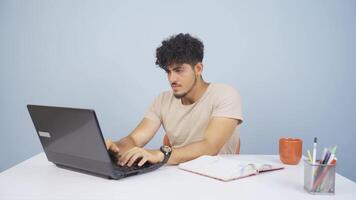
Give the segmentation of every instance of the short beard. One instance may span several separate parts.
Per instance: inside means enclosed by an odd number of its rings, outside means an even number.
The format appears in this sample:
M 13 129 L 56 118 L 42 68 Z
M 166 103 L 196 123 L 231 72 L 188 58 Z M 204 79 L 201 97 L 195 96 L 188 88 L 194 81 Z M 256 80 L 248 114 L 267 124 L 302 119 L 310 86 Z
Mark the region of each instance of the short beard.
M 174 94 L 174 97 L 178 99 L 180 99 L 184 97 L 193 89 L 197 82 L 197 79 L 195 75 L 194 78 L 195 76 L 194 82 L 190 89 L 186 92 L 182 94 Z

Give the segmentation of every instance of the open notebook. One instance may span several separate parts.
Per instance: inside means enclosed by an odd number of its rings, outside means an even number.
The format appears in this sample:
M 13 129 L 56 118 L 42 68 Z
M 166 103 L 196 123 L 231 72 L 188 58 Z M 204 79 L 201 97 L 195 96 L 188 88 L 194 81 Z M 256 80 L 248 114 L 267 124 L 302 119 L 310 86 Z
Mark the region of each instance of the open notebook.
M 256 175 L 261 172 L 276 170 L 285 168 L 281 164 L 269 163 L 254 161 L 250 160 L 244 160 L 243 158 L 239 158 L 239 156 L 232 156 L 228 157 L 220 156 L 207 156 L 205 155 L 193 160 L 183 163 L 179 164 L 178 168 L 187 171 L 217 179 L 223 181 L 229 181 L 246 177 L 253 175 Z

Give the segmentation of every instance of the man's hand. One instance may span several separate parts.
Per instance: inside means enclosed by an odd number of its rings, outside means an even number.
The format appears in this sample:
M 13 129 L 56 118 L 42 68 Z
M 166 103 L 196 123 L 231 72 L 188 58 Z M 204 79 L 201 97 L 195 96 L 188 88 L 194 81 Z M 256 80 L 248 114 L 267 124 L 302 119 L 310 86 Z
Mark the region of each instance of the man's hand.
M 130 167 L 136 160 L 141 159 L 138 164 L 138 166 L 141 166 L 148 161 L 148 162 L 153 163 L 158 163 L 164 160 L 164 154 L 159 150 L 146 150 L 142 148 L 138 147 L 134 147 L 132 148 L 120 156 L 118 163 L 119 164 L 122 166 L 126 165 Z
M 110 150 L 118 155 L 119 155 L 119 151 L 120 151 L 119 147 L 112 141 L 109 139 L 105 141 L 105 143 L 107 150 Z

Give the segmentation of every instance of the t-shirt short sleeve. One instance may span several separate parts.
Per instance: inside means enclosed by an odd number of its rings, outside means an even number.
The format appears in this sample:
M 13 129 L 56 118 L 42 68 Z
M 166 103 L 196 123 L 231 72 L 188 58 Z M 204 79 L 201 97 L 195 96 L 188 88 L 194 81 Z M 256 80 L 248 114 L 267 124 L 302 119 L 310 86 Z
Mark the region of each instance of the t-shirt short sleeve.
M 144 117 L 150 119 L 154 121 L 161 122 L 162 117 L 161 114 L 162 102 L 163 94 L 160 94 L 160 95 L 156 97 L 147 110 Z
M 240 120 L 240 124 L 243 121 L 241 103 L 241 99 L 240 95 L 237 90 L 232 87 L 223 85 L 218 88 L 217 88 L 215 96 L 216 95 L 217 96 L 214 103 L 213 108 L 212 117 L 223 117 L 236 119 Z

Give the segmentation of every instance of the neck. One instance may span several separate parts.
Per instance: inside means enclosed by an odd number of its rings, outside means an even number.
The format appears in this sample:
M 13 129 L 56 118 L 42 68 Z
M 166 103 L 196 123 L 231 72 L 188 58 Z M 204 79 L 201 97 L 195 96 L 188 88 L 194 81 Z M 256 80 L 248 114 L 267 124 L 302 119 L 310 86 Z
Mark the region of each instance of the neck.
M 208 83 L 201 79 L 198 79 L 197 82 L 191 91 L 185 96 L 181 98 L 181 101 L 183 105 L 187 105 L 192 104 L 195 102 L 203 95 L 207 88 L 209 84 L 210 83 Z

